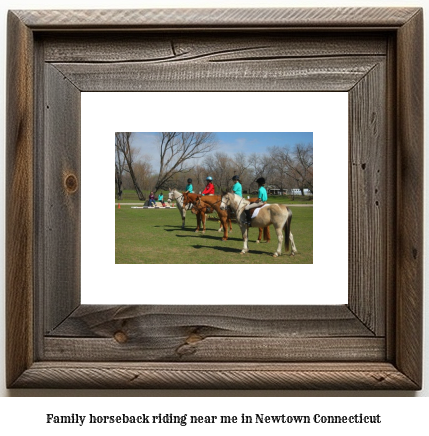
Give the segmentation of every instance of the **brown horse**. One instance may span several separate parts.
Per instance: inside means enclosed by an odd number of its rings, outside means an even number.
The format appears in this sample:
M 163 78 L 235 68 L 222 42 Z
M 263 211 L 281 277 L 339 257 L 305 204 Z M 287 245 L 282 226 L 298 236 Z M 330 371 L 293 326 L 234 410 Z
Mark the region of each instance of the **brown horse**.
M 205 202 L 201 200 L 209 198 L 212 199 L 216 197 L 215 204 L 216 200 L 219 206 L 220 204 L 220 196 L 209 196 L 204 197 L 200 194 L 197 194 L 185 192 L 183 195 L 183 203 L 184 207 L 191 203 L 193 204 L 192 212 L 196 214 L 197 222 L 197 227 L 195 231 L 198 232 L 201 228 L 203 235 L 206 229 L 205 225 L 206 219 L 206 214 L 215 209 L 218 214 L 221 224 L 219 231 L 224 230 L 224 236 L 221 240 L 227 240 L 228 236 L 228 225 L 231 232 L 232 230 L 231 220 L 228 216 L 228 211 L 221 211 L 219 207 L 213 207 L 210 201 Z
M 231 219 L 227 210 L 221 210 L 220 207 L 221 200 L 221 196 L 217 195 L 210 195 L 206 196 L 201 196 L 194 205 L 197 210 L 204 210 L 206 214 L 208 210 L 214 210 L 216 211 L 221 223 L 221 227 L 223 227 L 224 234 L 221 240 L 226 241 L 228 238 L 228 228 L 231 233 L 232 229 Z M 205 220 L 204 222 L 204 232 L 205 230 Z

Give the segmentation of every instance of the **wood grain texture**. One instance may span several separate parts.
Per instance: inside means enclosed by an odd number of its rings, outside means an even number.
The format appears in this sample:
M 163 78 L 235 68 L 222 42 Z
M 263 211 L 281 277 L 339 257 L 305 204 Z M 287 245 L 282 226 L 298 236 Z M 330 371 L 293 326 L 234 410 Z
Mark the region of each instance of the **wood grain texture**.
M 14 387 L 49 388 L 63 388 L 124 389 L 238 389 L 252 390 L 261 389 L 319 390 L 323 389 L 354 390 L 362 389 L 377 390 L 401 389 L 416 390 L 416 385 L 389 363 L 333 363 L 265 364 L 261 363 L 195 364 L 190 363 L 173 365 L 169 363 L 129 363 L 125 365 L 121 363 L 66 363 L 44 362 L 37 363 L 18 380 Z
M 141 306 L 99 306 L 81 306 L 75 311 L 59 326 L 50 332 L 45 341 L 45 360 L 65 360 L 98 361 L 103 358 L 114 361 L 120 359 L 125 350 L 130 361 L 284 361 L 341 361 L 349 359 L 367 361 L 383 361 L 385 354 L 385 338 L 376 338 L 346 306 Z
M 112 92 L 121 91 L 239 91 L 247 91 L 251 89 L 270 92 L 275 91 L 348 91 L 370 71 L 376 62 L 382 62 L 378 57 L 364 58 L 348 58 L 307 59 L 303 58 L 284 60 L 271 59 L 251 60 L 232 62 L 171 63 L 153 64 L 140 63 L 110 64 L 55 63 L 55 67 L 80 89 L 87 92 L 108 91 Z
M 40 255 L 45 261 L 44 276 L 44 288 L 45 301 L 44 320 L 45 332 L 50 330 L 62 322 L 80 303 L 80 146 L 80 111 L 74 110 L 80 106 L 80 91 L 72 84 L 53 66 L 46 64 L 44 75 L 45 80 L 44 111 L 45 152 L 42 165 L 44 176 L 43 182 L 44 200 L 43 209 L 44 223 L 43 234 L 38 236 L 43 238 L 44 244 L 40 246 Z
M 357 40 L 354 35 L 346 32 L 340 33 L 335 37 L 330 34 L 318 34 L 316 39 L 314 33 L 286 34 L 282 32 L 244 32 L 207 33 L 201 32 L 197 36 L 180 32 L 166 32 L 153 34 L 127 33 L 114 34 L 101 32 L 94 34 L 89 37 L 85 34 L 76 33 L 63 38 L 49 34 L 43 36 L 45 62 L 82 63 L 111 63 L 130 62 L 151 63 L 193 61 L 197 62 L 206 61 L 230 61 L 264 59 L 315 58 L 350 56 L 367 56 L 386 55 L 387 50 L 386 37 L 377 34 L 363 35 Z M 107 40 L 110 48 L 106 54 L 106 44 Z
M 384 78 L 386 74 L 386 62 L 380 62 L 360 81 L 355 85 L 349 94 L 349 233 L 349 306 L 362 322 L 377 335 L 385 336 L 386 275 L 387 267 L 386 261 L 387 237 L 386 229 L 388 201 L 386 183 L 391 169 L 387 166 L 386 155 L 386 134 L 387 124 L 385 106 L 387 92 Z
M 335 27 L 356 28 L 376 27 L 381 28 L 397 27 L 402 25 L 414 16 L 417 12 L 418 8 L 343 8 L 304 8 L 270 9 L 266 8 L 242 9 L 150 9 L 128 10 L 48 10 L 14 11 L 21 20 L 29 27 L 33 29 L 107 29 L 151 29 L 160 28 L 164 30 L 171 27 L 184 29 L 201 28 L 214 28 L 277 27 L 282 29 Z
M 397 70 L 398 82 L 402 84 L 397 96 L 397 128 L 398 172 L 397 235 L 397 261 L 396 290 L 397 316 L 396 321 L 398 327 L 396 341 L 398 367 L 409 375 L 416 383 L 421 384 L 422 378 L 422 353 L 423 269 L 423 163 L 423 92 L 423 14 L 421 10 L 413 20 L 402 27 L 398 33 L 398 59 Z
M 15 11 L 9 17 L 9 50 L 21 44 L 8 58 L 8 191 L 23 202 L 7 215 L 8 242 L 7 313 L 8 387 L 302 389 L 417 389 L 421 388 L 422 260 L 422 147 L 422 10 L 414 8 L 299 8 L 295 9 L 90 11 Z M 349 305 L 321 307 L 253 307 L 79 306 L 79 139 L 80 91 L 220 90 L 261 91 L 313 90 L 350 92 L 350 233 L 351 237 Z M 34 150 L 34 140 L 44 150 Z M 35 272 L 34 261 L 43 272 Z
M 6 380 L 9 385 L 32 364 L 33 353 L 33 233 L 33 194 L 34 190 L 33 177 L 33 90 L 34 86 L 32 73 L 33 69 L 32 61 L 33 57 L 31 32 L 12 14 L 8 14 L 7 77 L 7 93 L 8 109 L 6 113 L 7 130 L 6 137 L 6 285 L 6 357 L 7 363 Z
M 63 338 L 46 338 L 44 360 L 53 361 L 80 361 L 84 362 L 121 361 L 126 354 L 128 362 L 220 362 L 322 362 L 326 361 L 333 362 L 355 361 L 366 362 L 383 362 L 385 358 L 385 340 L 381 338 L 349 338 L 345 337 L 331 338 L 308 338 L 299 335 L 295 338 L 251 337 L 242 336 L 232 337 L 227 337 L 219 335 L 200 337 L 198 333 L 182 334 L 179 329 L 171 329 L 171 335 L 164 337 L 160 333 L 149 330 L 145 336 L 127 338 L 122 331 L 117 331 L 111 339 Z

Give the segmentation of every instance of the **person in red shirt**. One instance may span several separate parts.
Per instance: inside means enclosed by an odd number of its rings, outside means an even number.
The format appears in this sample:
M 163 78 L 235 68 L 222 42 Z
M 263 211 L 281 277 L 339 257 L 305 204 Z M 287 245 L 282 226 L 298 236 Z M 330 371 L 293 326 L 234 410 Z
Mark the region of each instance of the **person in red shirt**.
M 212 182 L 212 180 L 213 180 L 211 176 L 209 176 L 206 178 L 207 184 L 205 188 L 202 193 L 202 195 L 214 195 L 215 193 L 215 188 Z

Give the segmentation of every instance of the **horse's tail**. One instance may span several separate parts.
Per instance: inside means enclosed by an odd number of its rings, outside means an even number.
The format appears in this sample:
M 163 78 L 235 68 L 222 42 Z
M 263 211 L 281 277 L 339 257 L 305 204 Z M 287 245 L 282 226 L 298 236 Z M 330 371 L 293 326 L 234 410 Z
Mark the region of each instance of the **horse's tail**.
M 289 250 L 290 240 L 291 223 L 292 219 L 292 212 L 288 207 L 287 209 L 288 215 L 284 226 L 285 234 L 285 239 L 284 237 L 285 245 L 285 250 L 286 254 Z

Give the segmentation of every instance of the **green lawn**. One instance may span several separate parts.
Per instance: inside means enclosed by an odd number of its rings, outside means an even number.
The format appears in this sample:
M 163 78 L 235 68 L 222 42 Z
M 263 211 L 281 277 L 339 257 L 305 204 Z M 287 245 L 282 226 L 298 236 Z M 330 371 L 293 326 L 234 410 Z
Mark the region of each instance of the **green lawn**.
M 222 241 L 222 233 L 217 232 L 219 225 L 217 220 L 207 220 L 206 226 L 207 230 L 205 234 L 195 233 L 196 217 L 188 211 L 186 218 L 186 228 L 181 230 L 181 218 L 177 209 L 134 209 L 129 205 L 121 203 L 121 209 L 115 208 L 116 221 L 115 236 L 115 264 L 224 264 L 228 263 L 239 264 L 307 264 L 313 262 L 313 207 L 291 207 L 293 212 L 292 231 L 298 252 L 295 256 L 284 255 L 284 243 L 282 249 L 283 255 L 277 258 L 272 257 L 277 245 L 277 239 L 273 226 L 270 227 L 271 235 L 271 242 L 256 244 L 258 229 L 250 228 L 249 253 L 240 255 L 243 243 L 239 226 L 235 223 L 227 241 Z

